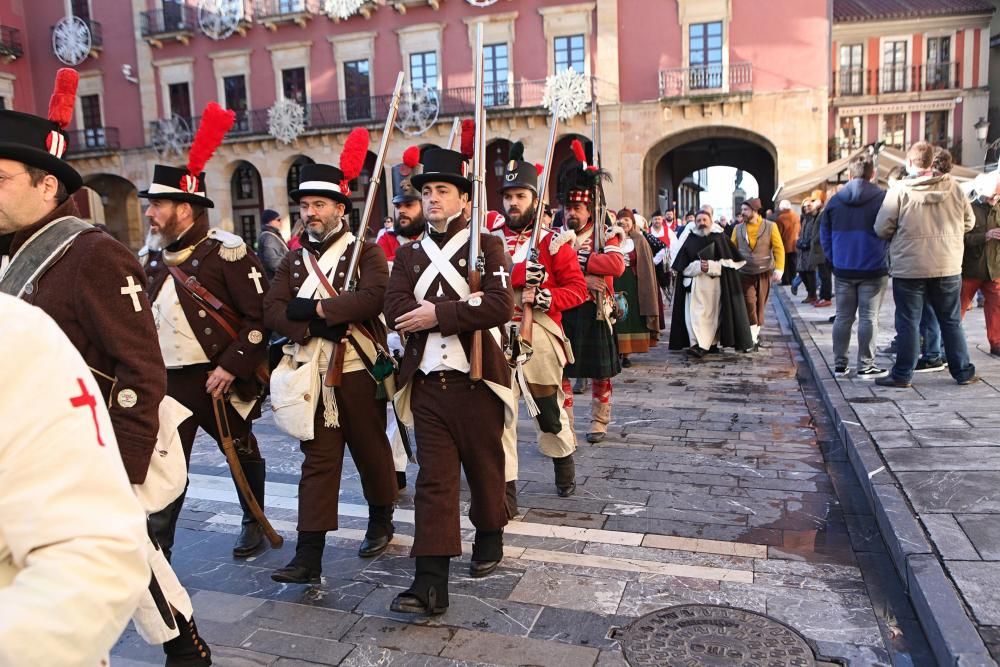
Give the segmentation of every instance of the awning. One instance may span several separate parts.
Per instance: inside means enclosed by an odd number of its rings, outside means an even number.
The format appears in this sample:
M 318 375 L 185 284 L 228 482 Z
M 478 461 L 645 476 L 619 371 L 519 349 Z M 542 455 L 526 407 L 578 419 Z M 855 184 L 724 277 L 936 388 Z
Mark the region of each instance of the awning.
M 850 162 L 855 156 L 867 151 L 867 148 L 860 148 L 848 156 L 829 163 L 818 169 L 798 177 L 786 183 L 780 184 L 773 198 L 776 203 L 781 199 L 799 199 L 803 198 L 816 189 L 826 189 L 825 184 L 829 181 L 838 182 L 840 173 L 847 169 Z
M 889 173 L 898 167 L 906 164 L 906 159 L 905 152 L 899 149 L 890 147 L 883 147 L 879 153 L 878 170 L 878 179 L 881 184 L 887 184 Z M 950 173 L 951 177 L 959 182 L 970 181 L 983 171 L 958 165 L 954 165 Z

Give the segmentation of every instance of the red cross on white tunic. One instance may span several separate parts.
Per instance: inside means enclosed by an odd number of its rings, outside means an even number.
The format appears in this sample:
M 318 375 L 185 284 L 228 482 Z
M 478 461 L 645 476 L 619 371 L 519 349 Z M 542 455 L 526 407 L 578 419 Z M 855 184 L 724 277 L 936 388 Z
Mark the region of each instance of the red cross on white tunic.
M 103 447 L 105 444 L 101 437 L 99 424 L 96 412 L 96 400 L 94 396 L 90 394 L 83 379 L 78 378 L 78 382 L 81 392 L 81 396 L 71 397 L 70 402 L 73 407 L 89 407 L 91 411 L 97 436 L 98 444 Z

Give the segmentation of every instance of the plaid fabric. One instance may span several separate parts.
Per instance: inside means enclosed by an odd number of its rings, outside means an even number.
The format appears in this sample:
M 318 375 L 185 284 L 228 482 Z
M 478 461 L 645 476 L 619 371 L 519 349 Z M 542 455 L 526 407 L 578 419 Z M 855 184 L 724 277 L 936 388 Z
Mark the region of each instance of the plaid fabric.
M 575 362 L 566 366 L 564 373 L 569 378 L 589 378 L 606 379 L 621 373 L 617 341 L 606 321 L 596 319 L 596 304 L 589 301 L 563 313 L 563 327 L 574 354 Z

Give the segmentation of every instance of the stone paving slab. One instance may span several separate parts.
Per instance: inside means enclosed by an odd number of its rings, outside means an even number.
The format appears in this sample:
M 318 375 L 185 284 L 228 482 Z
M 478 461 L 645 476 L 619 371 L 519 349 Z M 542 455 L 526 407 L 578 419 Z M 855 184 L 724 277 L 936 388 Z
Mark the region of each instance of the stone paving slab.
M 964 320 L 972 359 L 983 381 L 968 387 L 958 386 L 947 372 L 915 374 L 912 389 L 883 388 L 855 376 L 833 378 L 831 309 L 820 310 L 801 304 L 783 288 L 776 293 L 778 302 L 793 322 L 805 359 L 816 375 L 824 403 L 834 417 L 855 472 L 886 539 L 895 568 L 908 582 L 909 594 L 941 664 L 993 664 L 1000 656 L 1000 586 L 1000 569 L 995 561 L 1000 554 L 1000 432 L 997 412 L 986 407 L 1000 405 L 1000 361 L 988 355 L 982 309 L 972 309 Z M 890 292 L 880 313 L 879 350 L 888 345 L 894 335 Z M 892 358 L 880 354 L 876 362 L 889 369 Z M 851 360 L 857 347 L 852 344 Z

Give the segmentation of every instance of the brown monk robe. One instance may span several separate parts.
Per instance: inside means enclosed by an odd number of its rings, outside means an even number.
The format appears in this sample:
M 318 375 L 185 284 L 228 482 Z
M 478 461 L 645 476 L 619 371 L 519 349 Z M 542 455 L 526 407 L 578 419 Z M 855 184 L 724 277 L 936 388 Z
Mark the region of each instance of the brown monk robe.
M 424 241 L 404 244 L 397 250 L 386 296 L 385 309 L 388 326 L 408 336 L 398 379 L 396 406 L 403 422 L 414 428 L 419 469 L 415 498 L 415 534 L 411 555 L 416 557 L 416 576 L 412 587 L 392 601 L 392 610 L 408 613 L 441 613 L 448 605 L 448 560 L 461 554 L 459 495 L 463 469 L 471 494 L 470 517 L 476 529 L 470 573 L 473 577 L 489 575 L 502 560 L 502 529 L 507 523 L 502 435 L 506 419 L 512 414 L 511 372 L 504 356 L 499 329 L 513 317 L 514 302 L 503 241 L 487 233 L 481 234 L 481 248 L 485 259 L 479 296 L 468 294 L 468 221 L 461 212 L 468 198 L 469 182 L 462 174 L 461 153 L 433 148 L 424 155 L 424 174 L 413 178 L 414 185 L 422 189 L 424 214 L 430 223 Z M 473 381 L 470 376 L 470 351 L 474 331 L 482 331 L 482 381 Z M 434 244 L 437 265 L 423 244 Z
M 379 318 L 390 274 L 383 250 L 373 242 L 362 241 L 356 291 L 344 292 L 345 274 L 356 242 L 348 230 L 344 196 L 335 191 L 298 191 L 300 209 L 307 226 L 300 237 L 302 249 L 285 254 L 263 306 L 266 325 L 298 344 L 298 350 L 310 359 L 315 346 L 320 346 L 317 370 L 321 378 L 326 374 L 334 344 L 344 339 L 348 324 L 354 324 L 348 336 L 341 384 L 328 396 L 319 397 L 313 417 L 313 439 L 300 442 L 304 458 L 299 486 L 298 539 L 295 556 L 289 565 L 274 572 L 271 578 L 286 583 L 318 583 L 322 569 L 322 557 L 327 531 L 338 529 L 337 512 L 345 445 L 351 451 L 368 507 L 368 529 L 357 555 L 367 559 L 384 552 L 393 536 L 392 513 L 398 490 L 389 442 L 385 435 L 387 387 L 377 387 L 377 349 L 387 350 L 386 330 Z M 302 182 L 337 184 L 342 178 L 337 168 L 327 165 L 309 165 L 303 169 Z M 314 271 L 313 258 L 338 295 L 330 298 Z

